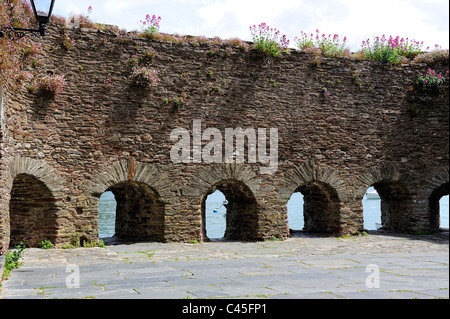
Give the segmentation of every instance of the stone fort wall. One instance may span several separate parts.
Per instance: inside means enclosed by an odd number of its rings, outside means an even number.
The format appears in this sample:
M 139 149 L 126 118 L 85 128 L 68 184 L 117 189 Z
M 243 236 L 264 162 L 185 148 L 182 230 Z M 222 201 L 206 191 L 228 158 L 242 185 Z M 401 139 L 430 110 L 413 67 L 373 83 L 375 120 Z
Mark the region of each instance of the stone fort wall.
M 67 88 L 53 99 L 41 95 L 28 85 L 3 88 L 0 171 L 0 237 L 3 247 L 14 244 L 26 236 L 32 245 L 48 238 L 56 243 L 67 243 L 77 234 L 85 240 L 98 240 L 98 199 L 105 190 L 113 190 L 118 204 L 116 234 L 131 240 L 182 241 L 206 240 L 204 203 L 207 195 L 219 188 L 227 197 L 227 238 L 239 240 L 253 240 L 289 236 L 286 204 L 294 191 L 301 191 L 305 197 L 305 231 L 333 234 L 354 234 L 363 230 L 362 199 L 368 187 L 374 185 L 382 198 L 382 219 L 384 228 L 399 232 L 434 231 L 439 227 L 438 199 L 448 193 L 449 139 L 449 110 L 448 81 L 438 94 L 423 95 L 413 88 L 418 72 L 424 72 L 429 66 L 422 64 L 391 65 L 345 58 L 321 58 L 294 50 L 277 58 L 266 58 L 255 51 L 228 44 L 158 41 L 107 32 L 52 27 L 43 41 L 44 55 L 38 59 L 38 67 L 43 73 L 64 74 L 68 83 Z M 170 136 L 178 128 L 188 131 L 193 142 L 196 123 L 204 134 L 210 127 L 223 138 L 227 129 L 268 129 L 278 129 L 278 164 L 273 174 L 261 174 L 262 157 L 252 164 L 246 155 L 244 163 L 196 163 L 195 154 L 186 162 L 175 163 L 170 155 L 176 142 Z M 158 70 L 159 82 L 149 91 L 137 88 L 130 77 L 132 65 L 147 65 Z M 448 60 L 432 66 L 438 73 L 449 69 Z M 74 48 L 64 48 L 61 40 L 68 37 L 74 40 Z M 206 138 L 201 143 L 203 151 L 210 140 Z

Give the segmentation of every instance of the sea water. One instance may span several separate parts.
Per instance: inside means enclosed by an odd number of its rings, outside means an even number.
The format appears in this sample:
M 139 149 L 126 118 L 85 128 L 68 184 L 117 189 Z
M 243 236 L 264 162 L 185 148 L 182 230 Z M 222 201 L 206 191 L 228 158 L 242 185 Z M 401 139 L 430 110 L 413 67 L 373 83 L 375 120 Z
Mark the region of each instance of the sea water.
M 208 197 L 205 207 L 207 237 L 212 238 L 220 238 L 224 236 L 226 225 L 226 208 L 223 204 L 225 200 L 225 196 L 219 191 L 217 191 Z M 114 235 L 115 227 L 115 220 L 116 202 L 112 192 L 105 192 L 101 197 L 99 203 L 99 226 L 100 238 L 111 237 Z M 287 204 L 289 228 L 293 230 L 302 230 L 304 225 L 303 214 L 303 196 L 299 193 L 294 193 Z M 376 223 L 381 223 L 380 199 L 369 199 L 365 195 L 363 199 L 364 223 L 364 228 L 368 230 L 376 230 Z M 449 228 L 449 196 L 444 196 L 440 202 L 440 217 L 441 227 L 445 228 Z M 374 188 L 369 188 L 370 192 Z
M 98 206 L 99 212 L 99 237 L 102 238 L 110 237 L 114 236 L 115 230 L 116 201 L 113 193 L 108 191 L 102 194 L 100 198 Z

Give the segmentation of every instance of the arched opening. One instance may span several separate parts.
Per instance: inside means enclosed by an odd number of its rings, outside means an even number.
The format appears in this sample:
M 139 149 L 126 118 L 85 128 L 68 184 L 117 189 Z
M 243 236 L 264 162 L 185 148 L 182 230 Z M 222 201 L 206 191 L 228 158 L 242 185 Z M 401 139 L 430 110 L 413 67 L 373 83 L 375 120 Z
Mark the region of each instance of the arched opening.
M 448 228 L 448 222 L 449 208 L 448 204 L 449 186 L 448 182 L 442 185 L 434 190 L 431 195 L 429 199 L 430 214 L 431 228 L 432 231 L 436 231 L 440 228 Z
M 331 234 L 335 234 L 339 233 L 341 229 L 340 222 L 340 202 L 337 193 L 330 185 L 320 182 L 314 181 L 316 182 L 310 182 L 298 188 L 294 193 L 301 193 L 303 196 L 303 214 L 304 222 L 303 231 L 310 232 Z
M 371 186 L 379 196 L 380 200 L 379 209 L 381 213 L 377 229 L 396 231 L 408 231 L 409 227 L 410 205 L 410 195 L 406 188 L 401 183 L 394 181 L 383 181 L 372 184 Z M 363 211 L 364 219 L 367 219 L 365 215 L 368 211 Z
M 130 241 L 164 241 L 164 227 L 165 205 L 156 191 L 146 184 L 137 182 L 124 182 L 115 185 L 107 189 L 107 192 L 111 192 L 114 196 L 116 204 L 114 228 L 114 237 Z M 111 200 L 111 194 L 108 194 Z
M 26 174 L 20 174 L 14 179 L 11 191 L 11 196 L 9 208 L 10 212 L 10 247 L 16 247 L 25 237 L 27 246 L 35 247 L 44 240 L 49 240 L 55 244 L 58 228 L 57 221 L 57 208 L 55 199 L 52 193 L 45 184 L 33 176 Z
M 224 194 L 218 190 L 213 193 L 207 196 L 205 203 L 205 223 L 206 235 L 210 240 L 217 239 L 221 239 L 225 236 L 226 226 L 226 207 L 227 203 L 228 203 Z
M 117 206 L 114 194 L 110 190 L 102 194 L 99 200 L 98 206 L 99 220 L 99 237 L 104 238 L 113 237 L 115 233 L 116 210 Z
M 363 198 L 363 206 L 364 228 L 366 230 L 377 230 L 382 227 L 381 216 L 381 199 L 378 193 L 374 187 L 369 187 L 365 194 Z
M 446 195 L 441 198 L 439 202 L 440 208 L 440 227 L 443 228 L 449 229 L 449 195 Z
M 287 204 L 288 223 L 290 231 L 299 231 L 303 230 L 304 226 L 304 216 L 303 212 L 304 200 L 302 192 L 294 192 Z
M 224 205 L 226 209 L 226 228 L 224 234 L 224 239 L 231 240 L 239 240 L 246 241 L 257 240 L 261 236 L 257 233 L 258 227 L 259 206 L 251 190 L 246 185 L 241 182 L 232 180 L 228 180 L 217 184 L 210 189 L 204 197 L 202 203 L 203 237 L 205 240 L 212 239 L 207 236 L 206 225 L 206 217 L 207 213 L 206 204 L 206 199 L 218 190 L 225 196 L 226 204 Z

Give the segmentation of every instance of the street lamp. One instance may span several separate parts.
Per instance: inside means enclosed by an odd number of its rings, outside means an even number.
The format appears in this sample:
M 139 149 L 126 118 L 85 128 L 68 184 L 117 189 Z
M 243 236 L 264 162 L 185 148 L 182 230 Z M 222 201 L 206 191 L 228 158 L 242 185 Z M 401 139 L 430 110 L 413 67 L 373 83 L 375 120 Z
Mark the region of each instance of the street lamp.
M 47 24 L 49 23 L 53 8 L 55 0 L 30 0 L 31 4 L 35 17 L 39 24 L 39 29 L 28 29 L 5 27 L 0 27 L 0 38 L 6 35 L 11 39 L 16 40 L 21 38 L 27 35 L 36 36 L 45 36 L 47 28 Z

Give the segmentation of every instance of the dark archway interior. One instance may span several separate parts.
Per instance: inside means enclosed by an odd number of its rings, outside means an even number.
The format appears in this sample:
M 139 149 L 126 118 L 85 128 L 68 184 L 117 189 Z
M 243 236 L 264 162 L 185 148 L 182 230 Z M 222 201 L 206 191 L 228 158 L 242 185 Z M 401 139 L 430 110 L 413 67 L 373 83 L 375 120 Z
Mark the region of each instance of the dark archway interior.
M 155 190 L 143 183 L 132 182 L 130 183 L 124 182 L 111 187 L 107 190 L 113 193 L 117 204 L 116 209 L 115 236 L 121 239 L 132 241 L 164 241 L 164 227 L 165 205 Z
M 410 194 L 402 184 L 392 181 L 382 181 L 372 185 L 380 196 L 381 202 L 380 208 L 381 210 L 381 217 L 382 229 L 396 231 L 407 231 L 409 221 L 408 217 L 411 209 L 410 204 Z
M 44 240 L 56 241 L 58 226 L 56 221 L 57 217 L 57 208 L 54 196 L 45 184 L 29 174 L 19 174 L 14 180 L 11 192 L 10 209 L 10 247 L 13 248 L 26 238 L 26 246 L 37 247 L 40 242 Z
M 449 195 L 449 193 L 450 187 L 448 182 L 442 185 L 434 190 L 431 195 L 429 199 L 430 214 L 430 218 L 431 224 L 430 222 L 431 231 L 436 231 L 439 229 L 440 225 L 440 199 L 444 196 Z
M 324 183 L 318 182 L 310 182 L 298 188 L 295 192 L 299 192 L 303 195 L 304 207 L 303 205 L 304 226 L 303 231 L 309 232 L 333 234 L 339 233 L 341 229 L 340 222 L 340 202 L 336 191 L 330 186 Z
M 207 194 L 204 197 L 202 204 L 203 234 L 203 238 L 207 240 L 206 231 L 205 204 L 207 196 L 218 190 L 222 192 L 228 202 L 226 206 L 226 229 L 224 238 L 228 240 L 234 240 L 251 241 L 259 239 L 261 237 L 258 230 L 259 206 L 252 192 L 246 185 L 241 182 L 232 180 L 228 180 L 217 184 L 209 190 Z

